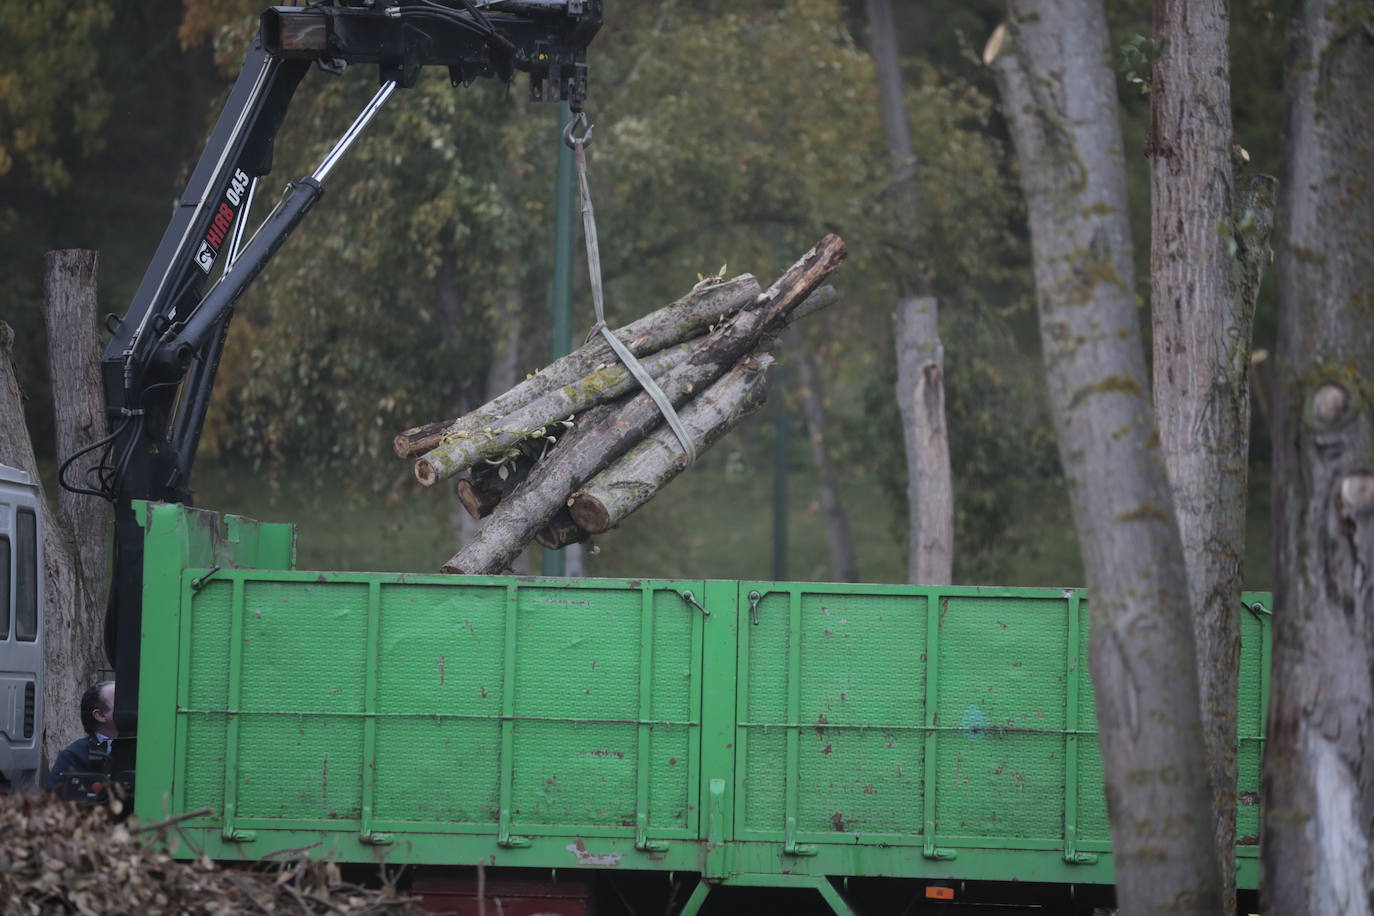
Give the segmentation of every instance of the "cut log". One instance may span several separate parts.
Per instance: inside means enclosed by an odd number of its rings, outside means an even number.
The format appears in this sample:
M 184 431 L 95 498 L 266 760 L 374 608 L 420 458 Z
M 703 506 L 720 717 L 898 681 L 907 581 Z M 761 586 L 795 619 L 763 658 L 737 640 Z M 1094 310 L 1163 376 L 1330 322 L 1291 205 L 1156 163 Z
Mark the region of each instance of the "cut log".
M 590 374 L 567 385 L 551 390 L 493 424 L 475 429 L 446 433 L 442 442 L 415 462 L 414 471 L 417 480 L 424 486 L 430 486 L 459 473 L 485 459 L 501 455 L 539 430 L 558 420 L 581 412 L 593 405 L 609 401 L 638 388 L 638 383 L 627 367 L 612 354 L 608 362 L 595 366 Z M 699 337 L 656 352 L 641 361 L 644 367 L 654 379 L 686 358 L 706 339 Z M 795 309 L 787 321 L 792 321 L 832 304 L 839 297 L 832 286 L 817 290 Z
M 459 418 L 434 422 L 406 430 L 395 437 L 394 448 L 400 458 L 413 458 L 435 448 L 448 436 L 489 426 L 551 391 L 591 375 L 600 365 L 616 361 L 615 354 L 605 339 L 598 335 L 584 346 L 557 361 L 476 410 Z M 754 300 L 759 293 L 758 283 L 750 274 L 744 274 L 725 282 L 696 291 L 613 332 L 638 357 L 692 339 Z
M 501 571 L 580 485 L 630 449 L 663 419 L 650 396 L 640 392 L 606 420 L 586 429 L 576 448 L 559 448 L 534 470 L 524 484 L 497 508 L 485 529 L 442 567 L 444 572 L 481 574 Z M 675 406 L 715 381 L 751 350 L 766 345 L 785 324 L 788 315 L 845 259 L 846 251 L 841 238 L 829 234 L 752 303 L 707 336 L 703 343 L 683 362 L 656 380 Z
M 595 476 L 570 499 L 571 518 L 581 529 L 593 534 L 609 530 L 645 503 L 687 467 L 686 453 L 673 431 L 663 424 L 640 443 Z M 686 406 L 679 415 L 699 454 L 710 447 L 766 401 L 768 390 L 767 368 L 774 362 L 773 356 L 764 355 L 744 360 Z
M 484 518 L 491 513 L 503 498 L 508 495 L 527 477 L 534 462 L 532 457 L 517 462 L 503 480 L 497 470 L 486 471 L 458 480 L 455 486 L 455 494 L 466 512 L 474 519 Z
M 578 525 L 566 507 L 556 512 L 547 525 L 536 534 L 535 542 L 547 549 L 558 550 L 570 545 L 585 542 L 589 537 L 589 533 Z
M 549 392 L 492 425 L 460 433 L 427 453 L 414 463 L 415 478 L 423 485 L 430 486 L 463 471 L 482 460 L 501 455 L 555 422 L 582 412 L 595 405 L 613 400 L 637 388 L 639 384 L 628 368 L 612 358 L 612 362 L 599 367 L 586 377 Z M 654 353 L 641 361 L 651 377 L 656 377 L 687 358 L 695 350 L 696 342 L 689 341 Z

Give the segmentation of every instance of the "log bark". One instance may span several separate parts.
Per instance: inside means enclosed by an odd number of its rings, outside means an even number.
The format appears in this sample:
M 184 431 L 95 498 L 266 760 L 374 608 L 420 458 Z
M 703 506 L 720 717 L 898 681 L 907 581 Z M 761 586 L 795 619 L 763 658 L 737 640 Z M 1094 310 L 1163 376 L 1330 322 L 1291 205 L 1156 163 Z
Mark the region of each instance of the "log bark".
M 101 346 L 98 338 L 96 284 L 99 257 L 96 251 L 62 250 L 47 253 L 44 293 L 44 314 L 54 413 L 60 420 L 56 425 L 56 453 L 60 461 L 107 432 L 100 367 Z M 102 596 L 99 614 L 103 614 L 103 598 L 108 588 L 108 554 L 106 537 L 112 513 L 103 500 L 57 488 L 56 503 L 58 520 L 78 547 L 84 584 L 89 594 Z M 69 470 L 69 480 L 84 481 L 86 470 L 96 464 L 99 456 L 91 454 L 75 461 Z
M 595 427 L 576 449 L 559 449 L 532 473 L 523 486 L 497 509 L 482 536 L 464 547 L 442 567 L 446 573 L 486 573 L 504 568 L 510 557 L 529 540 L 580 485 L 643 438 L 661 419 L 656 404 L 643 392 L 619 409 L 611 419 Z M 702 345 L 684 362 L 658 379 L 661 388 L 675 406 L 711 383 L 749 351 L 761 345 L 784 326 L 787 317 L 844 259 L 846 252 L 843 242 L 834 235 L 825 237 L 750 305 L 707 336 Z
M 1221 903 L 1185 565 L 1151 407 L 1135 297 L 1122 139 L 1104 5 L 1076 0 L 1020 0 L 1009 5 L 1008 44 L 995 59 L 995 70 L 1027 200 L 1039 318 L 1051 407 L 1091 597 L 1090 657 L 1110 822 L 1118 899 L 1123 914 L 1217 913 Z
M 445 437 L 491 425 L 543 395 L 590 375 L 600 366 L 617 361 L 610 345 L 598 335 L 582 347 L 559 360 L 463 417 L 426 424 L 405 431 L 395 436 L 394 449 L 400 458 L 412 458 L 435 448 Z M 758 283 L 751 275 L 745 274 L 721 284 L 690 293 L 677 301 L 635 321 L 614 333 L 636 356 L 642 356 L 701 335 L 714 323 L 744 307 L 759 293 Z
M 44 582 L 46 597 L 44 707 L 45 720 L 44 751 L 50 764 L 65 745 L 84 732 L 79 717 L 80 694 L 97 678 L 104 665 L 102 631 L 109 565 L 105 551 L 109 510 L 98 499 L 63 493 L 57 498 L 57 510 L 46 514 L 43 530 Z M 49 331 L 49 357 L 60 458 L 103 434 L 102 409 L 103 397 L 96 371 L 98 356 L 95 285 L 98 260 L 96 252 L 68 250 L 50 253 L 46 264 L 44 314 Z M 46 506 L 54 505 L 43 487 L 24 417 L 22 397 L 9 354 L 14 332 L 0 321 L 0 462 L 25 470 L 38 485 Z
M 1291 916 L 1374 913 L 1374 663 L 1374 333 L 1374 126 L 1370 88 L 1374 83 L 1374 12 L 1366 1 L 1312 0 L 1299 4 L 1290 41 L 1282 145 L 1277 266 L 1279 309 L 1274 395 L 1274 476 L 1272 540 L 1275 593 L 1273 673 L 1263 772 L 1262 899 L 1264 912 Z
M 648 501 L 687 467 L 686 453 L 672 430 L 662 423 L 653 433 L 591 479 L 570 498 L 571 518 L 581 529 L 593 534 L 607 531 Z M 690 402 L 679 414 L 699 456 L 765 402 L 768 391 L 768 378 L 766 370 L 773 361 L 772 356 L 762 355 L 744 360 Z
M 902 417 L 908 476 L 907 489 L 909 542 L 908 547 L 908 582 L 933 586 L 952 582 L 953 538 L 953 495 L 943 383 L 943 349 L 938 332 L 938 311 L 935 297 L 918 296 L 901 299 L 895 317 L 895 345 L 897 353 L 897 403 Z
M 531 436 L 534 431 L 581 412 L 596 404 L 611 401 L 637 388 L 639 384 L 627 367 L 613 357 L 610 362 L 596 366 L 591 374 L 562 387 L 550 391 L 491 426 L 445 435 L 445 441 L 415 462 L 415 477 L 422 485 L 429 486 L 463 471 L 484 459 L 499 456 Z M 655 378 L 684 360 L 706 338 L 698 337 L 651 354 L 641 361 L 644 368 Z M 814 292 L 790 314 L 789 322 L 810 314 L 833 303 L 839 297 L 831 286 Z
M 840 494 L 839 477 L 826 437 L 828 421 L 823 377 L 811 348 L 799 340 L 796 347 L 801 386 L 799 393 L 813 465 L 816 470 L 818 499 L 825 520 L 832 575 L 837 582 L 859 582 L 859 571 L 849 519 Z
M 504 454 L 542 429 L 596 405 L 614 400 L 636 388 L 639 384 L 627 367 L 617 361 L 612 361 L 583 378 L 547 393 L 489 426 L 459 433 L 457 437 L 442 443 L 415 462 L 415 477 L 423 486 L 430 486 L 467 469 L 480 461 Z M 641 363 L 650 376 L 656 378 L 688 357 L 698 344 L 694 339 L 659 351 L 644 358 Z
M 1237 189 L 1233 166 L 1229 58 L 1229 0 L 1155 0 L 1155 37 L 1168 48 L 1154 64 L 1151 83 L 1151 127 L 1147 151 L 1151 158 L 1151 260 L 1155 406 L 1162 450 L 1172 489 L 1188 574 L 1203 722 L 1212 785 L 1214 830 L 1224 914 L 1235 913 L 1236 725 L 1241 621 L 1236 611 L 1242 590 L 1250 419 L 1248 369 L 1259 280 L 1267 256 L 1247 266 L 1247 253 L 1266 251 L 1273 206 Z

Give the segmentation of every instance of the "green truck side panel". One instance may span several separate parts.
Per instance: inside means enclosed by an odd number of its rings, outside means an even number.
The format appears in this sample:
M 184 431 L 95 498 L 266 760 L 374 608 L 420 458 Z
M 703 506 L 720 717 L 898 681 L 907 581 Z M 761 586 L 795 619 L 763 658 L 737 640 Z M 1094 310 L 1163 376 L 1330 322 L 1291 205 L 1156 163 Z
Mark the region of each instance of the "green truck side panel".
M 173 506 L 144 508 L 147 537 L 137 813 L 145 822 L 204 810 L 182 825 L 180 854 L 249 859 L 311 845 L 344 861 L 686 870 L 735 884 L 834 875 L 1111 883 L 1111 855 L 1087 659 L 1088 603 L 1080 590 L 956 588 L 760 582 L 532 579 L 292 571 L 292 530 Z M 1239 883 L 1256 886 L 1259 775 L 1269 653 L 1268 595 L 1250 594 L 1241 613 Z

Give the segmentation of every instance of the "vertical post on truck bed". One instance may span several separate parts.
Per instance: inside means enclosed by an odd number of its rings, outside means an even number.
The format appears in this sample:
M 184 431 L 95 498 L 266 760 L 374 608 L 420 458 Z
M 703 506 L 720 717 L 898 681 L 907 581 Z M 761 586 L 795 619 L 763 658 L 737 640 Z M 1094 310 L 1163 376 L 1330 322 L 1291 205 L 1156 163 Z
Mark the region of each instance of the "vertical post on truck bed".
M 559 359 L 571 351 L 571 314 L 573 275 L 574 181 L 574 151 L 563 141 L 564 131 L 572 118 L 571 104 L 565 101 L 559 107 L 556 133 L 557 165 L 555 188 L 554 245 L 554 265 L 551 295 L 550 362 Z M 541 570 L 544 575 L 561 576 L 566 574 L 566 553 L 545 548 L 541 557 Z

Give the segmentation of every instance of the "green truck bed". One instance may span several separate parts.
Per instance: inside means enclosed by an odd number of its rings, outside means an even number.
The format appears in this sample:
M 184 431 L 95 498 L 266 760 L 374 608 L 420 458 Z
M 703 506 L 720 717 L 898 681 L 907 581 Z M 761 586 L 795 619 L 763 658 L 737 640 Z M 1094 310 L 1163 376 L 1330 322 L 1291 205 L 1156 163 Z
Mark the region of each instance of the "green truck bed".
M 1111 884 L 1111 856 L 1087 658 L 1087 597 L 1075 590 L 716 581 L 584 580 L 294 571 L 292 530 L 175 506 L 145 506 L 147 529 L 137 812 L 145 822 L 205 810 L 182 824 L 182 853 L 243 860 L 311 845 L 341 861 L 691 871 L 722 883 L 824 887 L 824 875 Z M 1251 594 L 1241 614 L 1239 883 L 1253 889 L 1257 880 L 1258 796 L 1269 656 L 1268 595 Z

